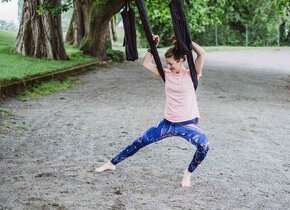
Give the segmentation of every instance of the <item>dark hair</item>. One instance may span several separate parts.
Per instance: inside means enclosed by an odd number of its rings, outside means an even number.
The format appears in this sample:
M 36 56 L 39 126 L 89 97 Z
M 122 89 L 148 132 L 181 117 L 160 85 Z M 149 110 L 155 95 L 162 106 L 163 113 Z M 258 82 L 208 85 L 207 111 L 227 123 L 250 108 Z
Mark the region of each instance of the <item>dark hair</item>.
M 169 58 L 172 57 L 175 59 L 173 60 L 180 61 L 180 59 L 184 59 L 182 60 L 186 61 L 186 56 L 182 53 L 180 51 L 178 47 L 177 42 L 175 37 L 173 37 L 170 39 L 174 42 L 173 43 L 174 46 L 170 48 L 169 48 L 165 54 L 165 58 Z

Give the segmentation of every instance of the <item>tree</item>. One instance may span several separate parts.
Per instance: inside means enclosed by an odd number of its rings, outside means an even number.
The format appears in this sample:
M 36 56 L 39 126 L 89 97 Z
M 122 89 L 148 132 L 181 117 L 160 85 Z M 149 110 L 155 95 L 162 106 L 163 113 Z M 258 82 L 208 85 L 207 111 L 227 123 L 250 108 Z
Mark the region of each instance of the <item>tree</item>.
M 66 36 L 65 41 L 70 44 L 72 44 L 75 46 L 80 47 L 84 41 L 85 37 L 88 35 L 89 29 L 89 18 L 90 8 L 92 7 L 94 0 L 82 0 L 84 1 L 77 0 L 73 0 L 73 13 L 68 30 Z
M 114 15 L 111 20 L 110 23 L 110 27 L 112 35 L 112 39 L 114 42 L 118 41 L 118 39 L 116 29 L 116 16 Z
M 122 7 L 125 4 L 126 0 L 98 0 L 94 1 L 89 14 L 89 30 L 88 34 L 85 39 L 82 49 L 85 54 L 91 55 L 96 57 L 100 60 L 106 60 L 107 54 L 106 56 L 107 45 L 108 41 L 110 44 L 109 33 L 109 23 L 112 18 Z
M 286 0 L 281 0 L 277 2 L 275 0 L 271 0 L 275 2 L 276 4 L 276 9 L 280 19 L 279 22 L 280 22 L 279 26 L 280 38 L 280 44 L 283 45 L 290 46 L 290 2 Z
M 61 31 L 61 21 L 60 10 L 65 10 L 61 6 L 61 0 L 18 0 L 18 7 L 22 9 L 21 16 L 20 25 L 16 40 L 16 51 L 21 54 L 27 56 L 27 55 L 42 58 L 56 59 L 67 60 L 68 58 L 65 51 L 63 39 Z M 1 0 L 1 2 L 8 2 L 11 0 Z M 20 4 L 23 2 L 22 7 Z
M 60 0 L 24 0 L 21 20 L 19 29 L 16 40 L 16 51 L 21 54 L 27 56 L 27 55 L 36 57 L 41 58 L 56 59 L 67 60 L 68 58 L 65 51 L 61 29 L 61 18 L 60 13 L 57 13 L 49 9 L 49 7 L 55 7 L 60 6 Z M 37 10 L 41 3 L 45 3 L 48 7 L 48 9 L 40 12 Z M 42 15 L 39 14 L 42 12 Z
M 77 0 L 73 0 L 73 13 L 69 26 L 68 30 L 66 34 L 65 42 L 73 45 L 78 47 L 82 46 L 82 44 L 84 40 L 88 34 L 89 28 L 89 18 L 90 8 L 91 8 L 94 1 L 95 0 L 82 0 L 84 1 Z M 112 39 L 113 41 L 117 41 L 116 27 L 116 18 L 117 17 L 113 16 L 110 22 L 110 27 L 112 34 Z
M 210 45 L 215 44 L 215 33 L 218 39 L 218 44 L 223 45 L 245 45 L 246 43 L 252 46 L 257 46 L 276 45 L 277 42 L 278 24 L 281 23 L 280 28 L 289 28 L 289 19 L 281 17 L 288 17 L 285 12 L 288 4 L 288 9 L 290 3 L 286 0 L 279 0 L 281 1 L 273 0 L 269 1 L 259 0 L 225 0 L 221 1 L 211 0 L 207 3 L 207 7 L 213 7 L 219 10 L 215 24 L 209 25 L 203 33 L 196 34 L 197 39 L 201 40 L 201 44 L 206 45 Z M 281 29 L 281 43 L 282 45 L 283 35 L 286 35 L 285 29 Z M 286 23 L 282 24 L 284 20 Z
M 100 60 L 106 60 L 107 56 L 106 52 L 108 47 L 110 49 L 111 43 L 109 29 L 109 24 L 113 17 L 122 7 L 125 3 L 126 0 L 114 1 L 116 0 L 70 0 L 73 4 L 74 9 L 73 14 L 68 31 L 66 37 L 66 42 L 80 47 L 83 51 L 84 54 L 90 55 L 95 57 Z
M 171 44 L 170 38 L 174 35 L 172 22 L 171 17 L 170 10 L 168 6 L 169 1 L 150 0 L 145 2 L 150 23 L 152 28 L 152 32 L 158 34 L 161 38 L 160 42 L 160 46 L 167 46 Z M 216 6 L 220 4 L 215 3 L 213 7 L 208 7 L 210 0 L 197 0 L 195 1 L 190 1 L 190 4 L 185 3 L 184 6 L 189 29 L 193 37 L 195 34 L 200 32 L 204 30 L 205 26 L 212 24 L 217 18 L 216 17 L 219 10 Z M 140 18 L 137 18 L 137 29 L 139 33 L 139 40 L 141 40 L 141 46 L 144 46 L 145 41 L 143 33 L 143 28 L 141 24 Z
M 22 16 L 19 31 L 17 37 L 16 44 L 17 52 L 18 52 L 24 55 L 32 55 L 36 57 L 45 57 L 55 59 L 67 59 L 67 56 L 65 52 L 61 30 L 60 12 L 67 10 L 67 7 L 73 3 L 75 8 L 75 15 L 76 17 L 72 22 L 76 28 L 73 30 L 73 34 L 76 33 L 76 36 L 69 36 L 67 38 L 73 37 L 73 42 L 77 45 L 81 45 L 84 53 L 90 55 L 94 56 L 100 60 L 106 60 L 106 50 L 108 41 L 109 29 L 109 23 L 115 13 L 117 13 L 125 3 L 126 0 L 121 0 L 117 1 L 113 0 L 66 0 L 66 3 L 61 7 L 61 0 L 24 0 Z M 3 2 L 7 2 L 11 0 L 0 0 Z

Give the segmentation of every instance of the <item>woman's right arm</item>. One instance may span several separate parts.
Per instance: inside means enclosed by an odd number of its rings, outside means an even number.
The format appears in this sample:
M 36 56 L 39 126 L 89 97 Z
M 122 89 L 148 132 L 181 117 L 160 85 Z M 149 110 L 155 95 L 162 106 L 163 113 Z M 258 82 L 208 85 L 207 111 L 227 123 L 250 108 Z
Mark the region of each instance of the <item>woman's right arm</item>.
M 197 75 L 199 79 L 202 75 L 202 71 L 204 63 L 205 57 L 205 50 L 200 46 L 196 43 L 194 42 L 192 42 L 194 52 L 195 51 L 197 55 L 197 56 L 195 60 L 195 67 L 197 74 Z
M 153 54 L 152 56 L 151 52 L 148 51 L 145 56 L 143 60 L 143 66 L 150 71 L 156 75 L 160 76 L 159 72 L 158 71 L 157 67 L 154 63 L 153 65 Z
M 150 71 L 156 75 L 160 76 L 159 72 L 158 71 L 157 67 L 153 62 L 153 57 L 152 53 L 148 50 L 143 60 L 143 66 Z M 156 48 L 159 43 L 160 39 L 158 35 L 154 35 L 153 33 L 152 38 L 156 44 Z

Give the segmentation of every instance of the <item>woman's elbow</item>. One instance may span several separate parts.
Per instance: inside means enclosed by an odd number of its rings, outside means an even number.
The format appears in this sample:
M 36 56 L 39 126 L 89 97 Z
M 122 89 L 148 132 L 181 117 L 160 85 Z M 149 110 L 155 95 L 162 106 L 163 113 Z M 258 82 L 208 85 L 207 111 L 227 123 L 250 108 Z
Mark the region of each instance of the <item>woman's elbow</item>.
M 197 76 L 198 79 L 202 77 L 202 73 L 198 73 Z
M 148 65 L 145 61 L 144 63 L 143 61 L 142 66 L 146 68 L 147 65 L 148 67 Z
M 150 67 L 150 63 L 146 62 L 143 62 L 142 64 L 144 68 L 149 69 Z
M 202 47 L 199 52 L 199 56 L 200 56 L 204 57 L 206 53 L 206 52 Z

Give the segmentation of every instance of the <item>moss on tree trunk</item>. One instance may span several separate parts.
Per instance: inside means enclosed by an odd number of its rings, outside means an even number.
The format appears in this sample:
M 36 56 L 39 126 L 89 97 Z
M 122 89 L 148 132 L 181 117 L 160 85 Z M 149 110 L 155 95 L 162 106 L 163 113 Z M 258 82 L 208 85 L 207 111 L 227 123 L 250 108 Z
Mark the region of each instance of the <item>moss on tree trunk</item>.
M 118 0 L 120 1 L 112 0 L 96 0 L 93 4 L 90 10 L 89 23 L 89 32 L 82 47 L 84 54 L 86 54 L 94 56 L 100 60 L 106 60 L 106 53 L 107 47 L 106 45 L 109 33 L 109 23 L 112 18 L 121 8 L 125 4 L 125 0 Z

